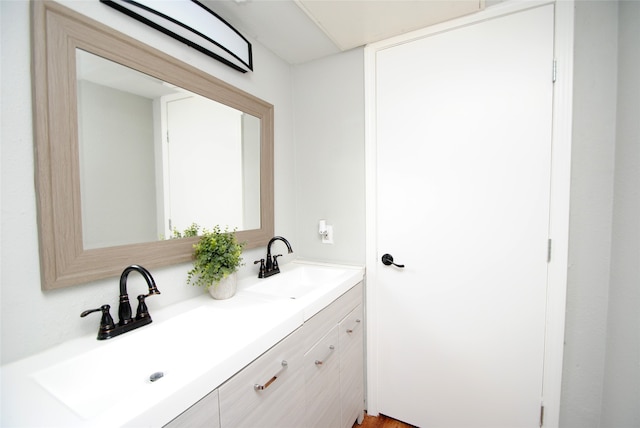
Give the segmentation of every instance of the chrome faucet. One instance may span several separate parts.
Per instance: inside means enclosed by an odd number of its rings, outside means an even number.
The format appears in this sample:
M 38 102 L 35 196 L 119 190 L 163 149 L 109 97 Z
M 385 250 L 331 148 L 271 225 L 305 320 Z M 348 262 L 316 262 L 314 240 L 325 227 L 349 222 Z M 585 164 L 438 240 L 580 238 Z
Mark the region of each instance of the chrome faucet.
M 254 262 L 254 264 L 260 263 L 259 278 L 266 278 L 273 275 L 277 274 L 280 272 L 277 260 L 277 258 L 282 256 L 282 254 L 277 254 L 272 257 L 271 252 L 271 246 L 275 241 L 279 240 L 285 243 L 287 247 L 289 254 L 293 253 L 292 247 L 288 241 L 284 237 L 278 236 L 274 236 L 268 243 L 267 247 L 266 264 L 264 258 Z
M 124 269 L 120 278 L 120 283 L 119 310 L 118 308 L 119 321 L 116 326 L 110 314 L 110 305 L 103 305 L 99 308 L 89 310 L 82 312 L 80 316 L 84 317 L 93 312 L 102 312 L 102 316 L 98 333 L 97 340 L 103 340 L 108 339 L 119 335 L 148 324 L 152 322 L 145 300 L 149 296 L 157 294 L 161 294 L 157 288 L 154 280 L 148 270 L 138 265 L 131 265 Z M 148 286 L 149 293 L 137 296 L 138 304 L 135 318 L 132 318 L 131 306 L 127 292 L 127 279 L 130 272 L 137 271 L 142 275 Z

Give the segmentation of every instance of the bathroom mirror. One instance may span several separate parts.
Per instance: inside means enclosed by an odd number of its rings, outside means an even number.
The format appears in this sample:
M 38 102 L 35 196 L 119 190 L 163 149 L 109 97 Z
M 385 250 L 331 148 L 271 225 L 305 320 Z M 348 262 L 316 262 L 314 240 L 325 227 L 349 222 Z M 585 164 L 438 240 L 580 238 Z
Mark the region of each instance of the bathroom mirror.
M 238 231 L 260 229 L 260 119 L 244 112 L 83 50 L 76 49 L 76 64 L 78 123 L 78 137 L 83 245 L 85 249 L 101 248 L 143 242 L 150 242 L 172 238 L 174 230 L 183 231 L 193 223 L 211 229 L 218 224 Z
M 32 2 L 34 107 L 36 175 L 42 280 L 42 289 L 53 289 L 118 275 L 126 265 L 134 263 L 150 268 L 189 261 L 196 238 L 172 239 L 172 229 L 183 230 L 193 222 L 210 229 L 217 224 L 237 230 L 238 238 L 249 248 L 265 245 L 273 235 L 273 106 L 251 95 L 54 2 Z

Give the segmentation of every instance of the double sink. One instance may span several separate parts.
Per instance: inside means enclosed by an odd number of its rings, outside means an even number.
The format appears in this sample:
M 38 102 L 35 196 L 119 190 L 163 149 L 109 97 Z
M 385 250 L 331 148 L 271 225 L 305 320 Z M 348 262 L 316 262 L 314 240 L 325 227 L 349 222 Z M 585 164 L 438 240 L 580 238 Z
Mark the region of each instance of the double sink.
M 250 278 L 239 281 L 237 295 L 228 300 L 216 301 L 205 295 L 153 312 L 153 324 L 107 341 L 98 341 L 93 338 L 76 339 L 53 350 L 4 367 L 2 371 L 4 394 L 1 426 L 161 426 L 226 380 L 363 279 L 364 269 L 360 267 L 320 264 L 295 261 L 281 267 L 281 273 L 265 279 Z M 39 410 L 34 412 L 33 402 L 39 403 Z

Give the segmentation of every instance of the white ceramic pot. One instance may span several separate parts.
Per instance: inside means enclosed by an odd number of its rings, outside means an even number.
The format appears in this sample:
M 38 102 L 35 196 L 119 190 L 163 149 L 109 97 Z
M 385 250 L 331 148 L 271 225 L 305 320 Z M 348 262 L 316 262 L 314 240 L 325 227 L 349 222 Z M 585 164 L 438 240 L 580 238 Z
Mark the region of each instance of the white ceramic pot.
M 235 295 L 237 288 L 237 272 L 234 272 L 216 284 L 212 284 L 208 289 L 209 292 L 214 299 L 221 300 L 227 299 L 232 297 Z

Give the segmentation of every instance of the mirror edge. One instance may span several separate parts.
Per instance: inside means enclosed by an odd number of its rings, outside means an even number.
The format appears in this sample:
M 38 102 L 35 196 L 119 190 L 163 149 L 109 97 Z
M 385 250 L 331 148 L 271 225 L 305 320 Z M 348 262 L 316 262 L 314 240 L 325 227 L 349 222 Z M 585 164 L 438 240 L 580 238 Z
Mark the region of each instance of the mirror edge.
M 215 100 L 261 118 L 261 159 L 260 212 L 261 228 L 237 232 L 238 240 L 246 243 L 245 250 L 265 245 L 274 234 L 274 181 L 273 176 L 274 106 L 206 73 L 55 2 L 37 0 L 32 2 L 31 12 L 32 30 L 32 75 L 35 181 L 40 252 L 41 286 L 42 290 L 52 290 L 119 275 L 127 265 L 135 263 L 154 268 L 192 261 L 192 248 L 197 238 L 176 239 L 88 250 L 83 249 L 80 204 L 78 141 L 76 122 L 75 83 L 75 49 L 80 35 L 92 34 L 84 47 L 91 47 L 91 51 L 211 98 L 207 93 L 215 93 Z M 134 55 L 128 60 L 123 52 L 135 52 L 144 51 L 143 59 Z M 98 46 L 101 40 L 108 40 L 115 45 L 107 48 Z M 66 49 L 66 55 L 61 55 L 53 49 Z M 157 67 L 158 60 L 167 67 Z M 126 48 L 118 53 L 118 46 Z M 147 62 L 151 58 L 156 67 Z M 176 76 L 165 77 L 177 71 Z M 52 75 L 56 84 L 50 84 Z

